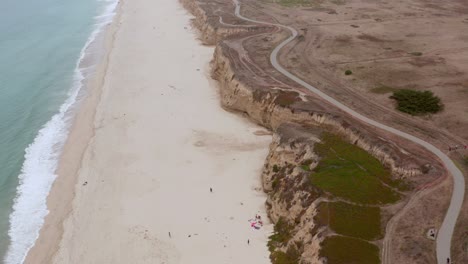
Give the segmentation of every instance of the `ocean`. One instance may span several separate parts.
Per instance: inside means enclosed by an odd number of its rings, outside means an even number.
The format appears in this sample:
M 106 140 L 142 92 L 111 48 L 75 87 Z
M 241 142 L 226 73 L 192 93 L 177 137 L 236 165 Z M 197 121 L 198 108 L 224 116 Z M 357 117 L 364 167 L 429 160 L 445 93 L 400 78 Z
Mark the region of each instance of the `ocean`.
M 47 212 L 46 199 L 51 186 L 56 176 L 54 172 L 75 111 L 79 95 L 83 93 L 83 80 L 93 72 L 93 65 L 86 65 L 85 69 L 81 61 L 88 57 L 86 50 L 105 25 L 110 23 L 115 12 L 117 0 L 86 0 L 74 1 L 52 0 L 3 0 L 0 9 L 0 263 L 13 264 L 22 263 L 27 252 L 34 244 Z

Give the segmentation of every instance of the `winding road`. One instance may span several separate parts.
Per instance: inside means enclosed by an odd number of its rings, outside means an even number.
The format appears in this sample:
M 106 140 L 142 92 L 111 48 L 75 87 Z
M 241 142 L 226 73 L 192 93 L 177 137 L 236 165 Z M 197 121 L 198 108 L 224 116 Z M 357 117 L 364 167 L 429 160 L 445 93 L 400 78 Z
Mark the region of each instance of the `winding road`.
M 298 34 L 294 28 L 279 24 L 259 21 L 247 18 L 240 14 L 240 4 L 238 0 L 233 0 L 235 5 L 235 15 L 240 19 L 254 23 L 273 26 L 285 29 L 291 32 L 291 36 L 276 46 L 270 56 L 270 61 L 275 69 L 290 79 L 309 90 L 318 96 L 361 121 L 409 140 L 422 146 L 437 156 L 442 162 L 447 170 L 453 176 L 453 191 L 450 204 L 442 225 L 439 229 L 436 244 L 437 258 L 438 264 L 446 264 L 446 259 L 450 257 L 451 240 L 459 213 L 463 202 L 465 186 L 465 182 L 463 174 L 456 166 L 450 158 L 440 150 L 431 144 L 419 138 L 391 127 L 383 124 L 364 116 L 331 97 L 289 72 L 280 65 L 277 58 L 280 50 L 285 46 L 295 39 Z

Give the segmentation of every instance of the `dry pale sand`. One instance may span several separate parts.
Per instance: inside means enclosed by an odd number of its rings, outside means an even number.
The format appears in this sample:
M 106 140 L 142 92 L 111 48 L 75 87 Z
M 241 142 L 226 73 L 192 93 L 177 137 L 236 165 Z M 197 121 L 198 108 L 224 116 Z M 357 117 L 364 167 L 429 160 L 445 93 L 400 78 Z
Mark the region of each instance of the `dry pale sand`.
M 208 64 L 214 49 L 200 45 L 190 26 L 189 16 L 176 0 L 135 0 L 123 2 L 114 41 L 110 52 L 102 93 L 94 121 L 95 131 L 85 150 L 75 187 L 71 211 L 64 221 L 63 234 L 52 263 L 217 263 L 269 263 L 266 242 L 272 228 L 270 223 L 259 230 L 251 229 L 248 220 L 259 213 L 266 219 L 264 204 L 266 198 L 261 190 L 260 173 L 272 137 L 254 135 L 261 128 L 233 114 L 224 111 L 220 106 L 216 87 L 209 81 Z M 54 245 L 47 245 L 47 227 L 41 234 L 42 242 L 34 247 L 33 251 L 50 250 Z M 66 188 L 58 189 L 54 187 L 53 192 L 72 193 Z M 39 263 L 29 255 L 28 262 Z M 50 195 L 60 200 L 60 195 Z

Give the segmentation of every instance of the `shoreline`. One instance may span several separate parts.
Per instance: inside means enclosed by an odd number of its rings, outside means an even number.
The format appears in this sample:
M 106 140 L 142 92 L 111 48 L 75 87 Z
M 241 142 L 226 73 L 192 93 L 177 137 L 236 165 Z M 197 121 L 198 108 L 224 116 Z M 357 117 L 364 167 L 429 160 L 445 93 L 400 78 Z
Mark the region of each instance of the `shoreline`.
M 92 146 L 95 138 L 95 129 L 100 129 L 96 116 L 100 115 L 100 106 L 103 102 L 103 97 L 106 92 L 104 87 L 109 69 L 109 61 L 112 57 L 115 34 L 119 34 L 122 15 L 128 15 L 124 10 L 127 3 L 120 1 L 117 6 L 117 12 L 110 26 L 105 29 L 105 52 L 103 61 L 98 64 L 95 75 L 86 86 L 89 93 L 79 107 L 62 153 L 57 171 L 58 176 L 47 199 L 48 208 L 50 212 L 47 217 L 34 246 L 28 253 L 25 263 L 52 263 L 65 256 L 70 257 L 71 252 L 63 253 L 64 246 L 63 241 L 67 236 L 66 232 L 73 228 L 73 224 L 69 223 L 71 218 L 75 218 L 76 209 L 72 208 L 78 204 L 77 199 L 81 192 L 81 174 L 89 159 L 86 154 Z M 266 237 L 254 239 L 264 242 L 264 256 L 259 257 L 268 260 L 268 251 L 266 247 Z M 248 161 L 257 164 L 258 169 L 256 182 L 260 182 L 260 170 L 262 162 Z M 187 21 L 192 16 L 177 2 L 178 9 L 182 9 Z M 266 218 L 265 207 L 251 213 L 255 214 L 259 211 Z M 211 60 L 214 48 L 211 48 L 206 64 Z M 219 106 L 219 98 L 215 98 L 220 111 L 226 111 Z M 211 80 L 211 89 L 216 90 L 219 88 L 213 86 L 214 80 Z M 266 225 L 265 232 L 271 231 L 271 226 Z M 210 78 L 207 70 L 205 69 L 205 77 Z M 258 193 L 258 186 L 251 192 Z M 265 150 L 271 140 L 264 144 Z M 198 41 L 194 40 L 199 46 L 203 45 Z M 212 261 L 217 263 L 220 258 Z M 257 126 L 258 131 L 263 129 Z M 193 32 L 188 34 L 196 36 Z M 70 235 L 67 239 L 70 243 Z M 184 244 L 179 240 L 178 244 Z M 90 185 L 93 181 L 89 179 Z M 266 152 L 261 155 L 266 156 Z M 185 251 L 190 249 L 185 247 Z M 235 117 L 239 119 L 245 118 Z
M 79 96 L 81 97 L 76 107 L 76 111 L 71 124 L 68 135 L 61 153 L 56 171 L 57 176 L 47 197 L 47 208 L 49 212 L 45 218 L 39 234 L 33 246 L 27 253 L 23 262 L 26 263 L 46 263 L 50 263 L 54 255 L 58 249 L 60 240 L 63 234 L 63 222 L 70 213 L 72 209 L 71 204 L 75 194 L 75 187 L 78 178 L 77 174 L 81 165 L 82 159 L 89 142 L 94 134 L 94 118 L 96 113 L 96 109 L 101 96 L 104 79 L 108 64 L 108 58 L 111 51 L 114 35 L 118 29 L 118 23 L 121 12 L 122 1 L 120 1 L 115 8 L 116 12 L 111 23 L 103 27 L 91 45 L 97 45 L 102 47 L 90 47 L 93 49 L 98 49 L 98 53 L 97 57 L 102 57 L 96 62 L 95 70 L 90 79 L 86 79 Z

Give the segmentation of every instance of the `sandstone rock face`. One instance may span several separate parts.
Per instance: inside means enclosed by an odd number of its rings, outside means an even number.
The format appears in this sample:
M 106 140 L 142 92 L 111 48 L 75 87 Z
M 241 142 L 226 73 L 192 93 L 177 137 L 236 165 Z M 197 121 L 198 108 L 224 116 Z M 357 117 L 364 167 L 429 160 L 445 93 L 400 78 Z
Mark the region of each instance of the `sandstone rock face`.
M 274 136 L 270 148 L 270 152 L 267 157 L 262 175 L 263 187 L 268 196 L 267 205 L 270 219 L 276 224 L 281 218 L 291 226 L 291 238 L 287 244 L 281 249 L 286 252 L 289 247 L 294 247 L 301 253 L 301 263 L 322 263 L 319 258 L 319 253 L 321 238 L 313 220 L 316 213 L 315 208 L 321 194 L 320 190 L 314 188 L 309 181 L 308 172 L 299 168 L 303 161 L 308 161 L 306 165 L 310 171 L 317 165 L 319 158 L 313 151 L 313 145 L 320 140 L 319 135 L 320 131 L 316 129 L 310 130 L 294 124 L 286 124 L 280 126 Z
M 400 177 L 410 177 L 421 173 L 422 162 L 414 159 L 411 155 L 395 145 L 364 130 L 360 130 L 356 127 L 346 122 L 339 116 L 334 115 L 320 111 L 316 111 L 310 110 L 319 107 L 314 107 L 313 102 L 304 101 L 301 97 L 297 96 L 297 102 L 286 106 L 280 104 L 278 98 L 289 92 L 273 87 L 266 91 L 247 85 L 237 77 L 229 59 L 225 55 L 223 50 L 230 48 L 221 44 L 216 47 L 213 61 L 212 62 L 212 75 L 219 82 L 222 105 L 227 109 L 245 113 L 256 122 L 274 131 L 283 123 L 294 123 L 325 127 L 345 137 L 348 141 L 357 145 L 378 159 L 386 166 L 390 168 L 392 172 Z M 311 105 L 305 110 L 303 104 Z

